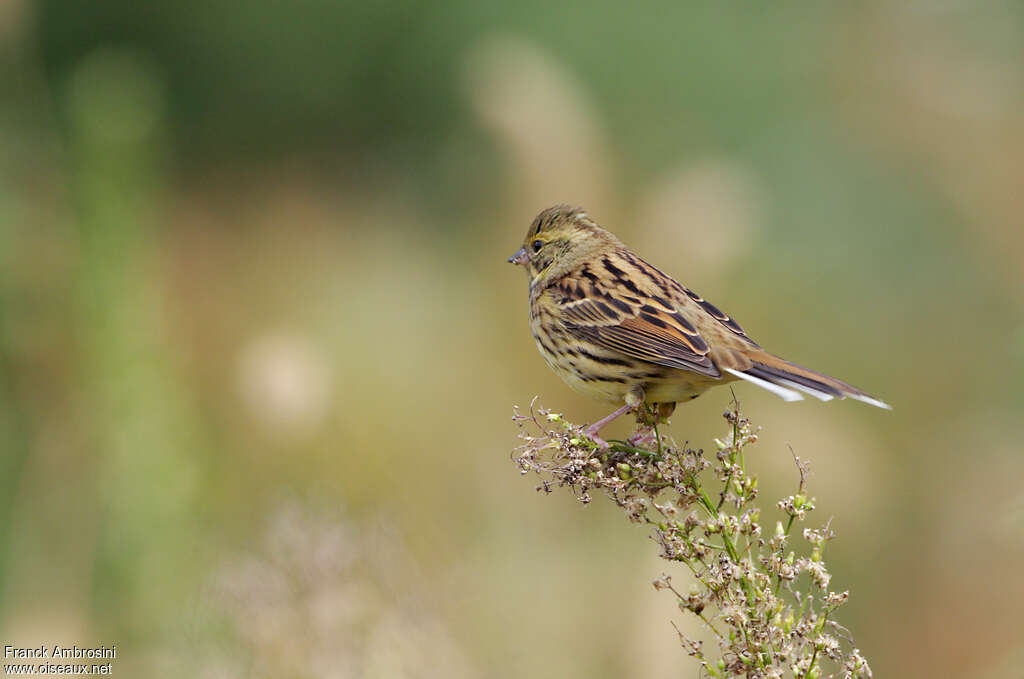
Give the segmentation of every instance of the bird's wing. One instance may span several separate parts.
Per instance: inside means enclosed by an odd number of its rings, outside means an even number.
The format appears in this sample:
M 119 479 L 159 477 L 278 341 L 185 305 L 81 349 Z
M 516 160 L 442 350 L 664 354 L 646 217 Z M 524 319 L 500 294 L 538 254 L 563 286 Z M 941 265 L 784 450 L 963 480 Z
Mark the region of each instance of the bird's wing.
M 631 265 L 621 257 L 607 256 L 596 262 L 585 265 L 578 271 L 564 278 L 551 287 L 559 315 L 566 329 L 577 338 L 649 363 L 690 371 L 711 377 L 720 377 L 721 373 L 709 356 L 710 348 L 697 328 L 682 311 L 690 300 L 679 297 L 667 282 L 643 278 L 649 274 L 661 274 L 647 264 L 647 271 L 631 271 Z
M 723 312 L 710 302 L 701 297 L 700 295 L 670 279 L 673 284 L 705 311 L 705 312 L 738 337 L 743 339 L 747 343 L 756 347 L 756 343 L 752 340 L 738 323 L 732 318 Z

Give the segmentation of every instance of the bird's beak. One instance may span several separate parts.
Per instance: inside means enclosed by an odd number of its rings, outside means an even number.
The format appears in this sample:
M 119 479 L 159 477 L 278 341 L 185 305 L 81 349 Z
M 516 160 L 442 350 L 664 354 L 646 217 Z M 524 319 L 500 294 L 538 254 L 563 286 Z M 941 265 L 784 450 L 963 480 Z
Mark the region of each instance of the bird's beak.
M 510 263 L 517 265 L 525 265 L 528 261 L 528 255 L 525 247 L 521 248 L 513 255 L 507 260 Z

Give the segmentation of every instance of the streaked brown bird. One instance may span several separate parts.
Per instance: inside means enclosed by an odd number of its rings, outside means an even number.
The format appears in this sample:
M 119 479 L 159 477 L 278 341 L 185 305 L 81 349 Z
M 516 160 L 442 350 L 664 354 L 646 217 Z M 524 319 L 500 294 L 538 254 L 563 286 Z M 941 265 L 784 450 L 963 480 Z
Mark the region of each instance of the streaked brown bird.
M 597 435 L 601 428 L 621 415 L 647 403 L 658 417 L 667 418 L 678 402 L 694 399 L 710 387 L 742 379 L 760 386 L 788 401 L 802 400 L 804 394 L 823 400 L 850 398 L 891 410 L 887 404 L 842 381 L 789 362 L 760 348 L 735 320 L 634 253 L 613 234 L 598 226 L 583 209 L 561 205 L 544 210 L 533 220 L 521 248 L 507 261 L 525 267 L 530 287 L 530 327 L 539 350 L 550 367 L 574 390 L 591 397 L 622 405 L 617 410 L 586 428 L 584 433 L 603 446 L 608 445 Z

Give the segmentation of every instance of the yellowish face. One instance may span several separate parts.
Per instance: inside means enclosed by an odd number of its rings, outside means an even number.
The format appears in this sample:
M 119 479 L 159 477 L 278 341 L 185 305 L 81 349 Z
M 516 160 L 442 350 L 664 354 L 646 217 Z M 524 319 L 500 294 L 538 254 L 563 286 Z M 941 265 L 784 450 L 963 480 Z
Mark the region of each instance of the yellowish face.
M 593 230 L 582 209 L 557 206 L 541 213 L 533 222 L 525 237 L 522 247 L 507 260 L 511 263 L 523 266 L 531 280 L 550 270 L 553 264 L 560 264 L 573 257 L 573 253 L 579 249 L 577 245 L 586 241 L 588 236 Z
M 531 279 L 548 268 L 554 259 L 554 250 L 551 246 L 551 241 L 536 234 L 531 239 L 527 240 L 523 245 L 508 261 L 514 264 L 523 266 Z

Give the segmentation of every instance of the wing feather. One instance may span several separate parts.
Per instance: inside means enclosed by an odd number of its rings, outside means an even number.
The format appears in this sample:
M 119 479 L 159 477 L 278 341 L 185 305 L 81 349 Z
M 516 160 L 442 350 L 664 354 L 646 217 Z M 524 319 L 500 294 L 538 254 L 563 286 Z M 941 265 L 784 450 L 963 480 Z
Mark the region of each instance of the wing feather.
M 619 267 L 629 267 L 629 262 L 614 262 L 604 261 L 604 267 L 611 277 L 588 275 L 589 270 L 555 285 L 560 315 L 568 331 L 577 338 L 652 364 L 691 371 L 711 377 L 720 377 L 721 373 L 709 356 L 709 347 L 695 326 L 665 294 L 641 292 L 635 285 L 625 286 L 624 279 L 629 275 Z M 660 293 L 669 292 L 661 287 Z

